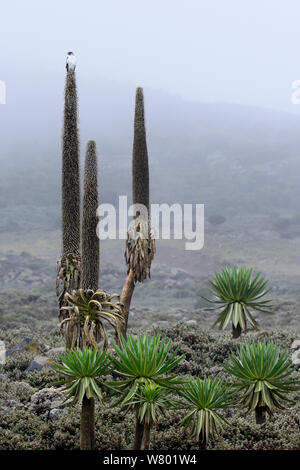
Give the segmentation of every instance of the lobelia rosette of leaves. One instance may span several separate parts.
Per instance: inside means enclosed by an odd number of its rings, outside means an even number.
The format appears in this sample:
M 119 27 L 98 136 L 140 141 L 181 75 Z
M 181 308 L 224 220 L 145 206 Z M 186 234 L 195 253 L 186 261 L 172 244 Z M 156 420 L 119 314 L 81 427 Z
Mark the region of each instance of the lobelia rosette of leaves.
M 64 376 L 64 379 L 57 382 L 53 385 L 61 385 L 67 400 L 72 398 L 72 405 L 77 402 L 81 403 L 80 434 L 80 450 L 93 450 L 95 446 L 95 399 L 103 401 L 103 389 L 105 385 L 102 378 L 112 371 L 111 363 L 109 358 L 103 349 L 95 348 L 71 349 L 59 356 L 61 363 L 58 363 L 54 366 L 58 372 Z
M 239 403 L 247 407 L 249 412 L 255 411 L 258 424 L 265 420 L 261 415 L 267 412 L 271 414 L 276 408 L 281 409 L 285 408 L 284 403 L 290 403 L 294 402 L 286 396 L 290 393 L 299 390 L 299 382 L 288 378 L 293 373 L 292 363 L 287 356 L 287 350 L 280 354 L 277 346 L 273 343 L 263 343 L 259 342 L 240 346 L 239 356 L 231 355 L 229 364 L 225 365 L 225 369 L 234 376 L 237 380 L 233 385 L 240 394 Z
M 195 379 L 184 385 L 183 389 L 179 390 L 179 393 L 185 402 L 185 406 L 188 411 L 181 423 L 185 431 L 190 428 L 192 437 L 196 439 L 205 448 L 209 440 L 213 438 L 223 426 L 230 424 L 223 415 L 218 412 L 218 410 L 234 406 L 235 401 L 233 397 L 231 386 L 216 378 L 212 380 L 209 377 L 202 380 L 197 376 Z
M 148 381 L 141 385 L 138 392 L 129 400 L 123 408 L 127 412 L 132 410 L 135 411 L 136 421 L 139 425 L 143 427 L 142 437 L 140 443 L 140 450 L 148 450 L 150 446 L 150 436 L 153 425 L 158 422 L 160 415 L 165 416 L 166 411 L 177 408 L 178 405 L 171 396 L 171 390 L 163 388 L 154 382 Z
M 184 355 L 177 357 L 178 349 L 170 353 L 171 345 L 171 340 L 167 342 L 166 338 L 161 339 L 159 334 L 153 337 L 145 335 L 139 335 L 136 340 L 132 335 L 128 335 L 127 342 L 122 336 L 120 340 L 120 347 L 115 344 L 112 345 L 116 354 L 111 356 L 111 361 L 114 366 L 116 374 L 120 376 L 120 380 L 110 382 L 110 386 L 114 387 L 121 395 L 116 404 L 126 405 L 132 399 L 135 394 L 139 393 L 140 387 L 148 383 L 155 383 L 163 388 L 172 389 L 176 389 L 178 385 L 184 382 L 176 377 L 178 375 L 168 375 L 184 357 Z
M 109 374 L 112 369 L 110 360 L 105 351 L 97 348 L 92 349 L 88 348 L 66 351 L 63 355 L 59 355 L 62 364 L 53 364 L 56 370 L 66 378 L 62 380 L 54 383 L 54 385 L 60 385 L 66 396 L 65 402 L 72 397 L 72 404 L 78 402 L 82 403 L 85 396 L 89 399 L 93 398 L 103 400 L 102 390 L 104 385 L 99 378 Z
M 144 418 L 144 412 L 140 407 L 142 399 L 145 399 L 145 390 L 149 391 L 148 396 L 153 392 L 157 399 L 163 400 L 162 393 L 158 392 L 158 389 L 152 390 L 155 384 L 159 388 L 177 390 L 178 385 L 184 383 L 175 375 L 170 373 L 184 357 L 183 355 L 178 357 L 178 347 L 175 351 L 171 352 L 171 341 L 167 342 L 166 338 L 161 339 L 159 335 L 152 337 L 145 335 L 140 335 L 135 339 L 132 335 L 128 335 L 127 342 L 122 335 L 120 342 L 120 347 L 115 344 L 113 346 L 115 354 L 110 356 L 111 361 L 114 367 L 114 373 L 118 375 L 119 379 L 106 384 L 113 389 L 113 393 L 118 396 L 113 405 L 123 408 L 134 406 L 136 407 L 136 415 L 135 436 L 133 448 L 135 449 L 148 448 L 150 436 L 150 430 L 151 424 L 141 423 L 140 419 L 141 417 L 140 410 Z M 146 407 L 145 414 L 149 406 L 144 401 L 142 407 Z
M 269 304 L 272 300 L 261 300 L 271 290 L 266 288 L 268 283 L 259 272 L 253 278 L 253 268 L 248 269 L 244 267 L 239 268 L 233 267 L 230 269 L 226 267 L 219 273 L 215 273 L 215 280 L 209 280 L 211 291 L 215 298 L 213 300 L 202 297 L 207 301 L 217 306 L 206 310 L 221 310 L 216 321 L 212 326 L 213 327 L 219 323 L 220 329 L 224 330 L 230 321 L 232 322 L 233 331 L 235 337 L 239 336 L 242 331 L 247 332 L 247 321 L 254 329 L 259 330 L 258 324 L 251 314 L 251 310 L 267 313 L 271 313 Z
M 165 415 L 166 411 L 176 407 L 177 403 L 171 397 L 169 389 L 162 388 L 154 382 L 150 381 L 144 383 L 140 386 L 139 391 L 126 403 L 125 408 L 126 412 L 130 410 L 136 410 L 138 419 L 142 423 L 151 425 L 157 422 L 160 415 Z

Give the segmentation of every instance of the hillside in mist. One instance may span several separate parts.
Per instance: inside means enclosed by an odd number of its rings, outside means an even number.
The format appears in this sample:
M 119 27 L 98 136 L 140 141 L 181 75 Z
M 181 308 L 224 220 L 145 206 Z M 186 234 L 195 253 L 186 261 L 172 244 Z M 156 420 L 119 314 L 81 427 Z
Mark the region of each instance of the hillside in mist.
M 269 279 L 280 310 L 275 319 L 266 318 L 265 327 L 272 321 L 279 325 L 298 324 L 299 298 L 299 264 L 300 222 L 299 205 L 300 187 L 298 181 L 300 170 L 300 117 L 279 111 L 226 103 L 205 103 L 184 101 L 178 96 L 145 88 L 146 117 L 150 166 L 151 200 L 156 203 L 205 203 L 205 248 L 196 252 L 186 251 L 182 241 L 158 241 L 151 279 L 135 291 L 132 309 L 132 323 L 142 326 L 146 320 L 151 323 L 167 319 L 195 319 L 205 325 L 211 324 L 211 315 L 202 311 L 204 305 L 199 295 L 207 295 L 207 277 L 225 265 L 247 265 L 261 271 Z M 28 308 L 27 322 L 55 321 L 57 310 L 55 292 L 55 267 L 60 251 L 61 143 L 64 73 L 59 78 L 37 70 L 34 81 L 24 75 L 22 87 L 17 75 L 11 75 L 7 105 L 0 107 L 1 138 L 0 143 L 1 172 L 0 177 L 0 264 L 5 323 L 13 326 L 24 316 L 24 301 Z M 84 75 L 78 73 L 81 150 L 82 165 L 87 139 L 95 139 L 98 146 L 100 202 L 117 204 L 119 195 L 131 195 L 131 160 L 135 87 Z M 101 282 L 104 289 L 120 292 L 124 281 L 124 240 L 101 242 Z M 23 293 L 20 306 L 16 307 L 16 295 L 6 290 L 12 287 Z
M 292 217 L 297 214 L 300 191 L 298 181 L 300 166 L 300 117 L 279 111 L 226 103 L 205 103 L 184 101 L 178 96 L 145 88 L 146 115 L 151 178 L 151 202 L 205 203 L 207 216 L 221 213 L 227 217 L 250 215 L 260 214 Z M 8 77 L 9 91 L 7 105 L 0 107 L 0 125 L 1 131 L 0 152 L 1 164 L 0 187 L 0 205 L 3 214 L 0 224 L 0 231 L 60 228 L 60 144 L 62 117 L 64 73 L 59 78 L 42 70 L 33 75 L 22 77 L 22 84 L 17 74 Z M 79 74 L 78 81 L 82 162 L 86 141 L 91 138 L 95 139 L 98 145 L 101 201 L 117 203 L 118 194 L 131 194 L 131 155 L 133 128 L 134 87 L 91 76 Z

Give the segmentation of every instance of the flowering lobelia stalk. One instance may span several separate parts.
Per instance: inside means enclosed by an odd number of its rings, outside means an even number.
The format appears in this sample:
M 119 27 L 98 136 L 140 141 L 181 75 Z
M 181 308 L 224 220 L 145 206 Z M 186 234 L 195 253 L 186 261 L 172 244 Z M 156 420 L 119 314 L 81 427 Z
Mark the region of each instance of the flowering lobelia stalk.
M 56 285 L 56 289 L 60 308 L 66 304 L 65 299 L 65 294 L 80 287 L 80 274 L 81 268 L 80 245 L 80 180 L 79 157 L 79 144 L 77 106 L 77 97 L 76 78 L 74 70 L 69 70 L 66 75 L 65 96 L 62 148 L 62 255 L 58 265 L 58 271 Z M 60 319 L 64 318 L 63 310 L 60 310 Z
M 135 216 L 128 231 L 125 253 L 125 257 L 127 268 L 127 277 L 123 289 L 121 299 L 124 305 L 124 318 L 125 320 L 124 333 L 126 332 L 129 310 L 132 296 L 136 282 L 143 282 L 150 274 L 150 268 L 155 252 L 155 241 L 152 235 L 150 226 L 149 205 L 149 173 L 148 156 L 145 125 L 143 88 L 137 87 L 136 93 L 134 127 L 133 158 L 132 156 L 132 197 L 136 212 Z

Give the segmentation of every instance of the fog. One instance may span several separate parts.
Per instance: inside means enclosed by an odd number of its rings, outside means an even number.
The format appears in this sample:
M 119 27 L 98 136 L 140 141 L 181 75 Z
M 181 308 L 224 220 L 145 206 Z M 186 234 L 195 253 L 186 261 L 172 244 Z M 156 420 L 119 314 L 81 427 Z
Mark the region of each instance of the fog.
M 73 50 L 78 58 L 77 74 L 79 87 L 82 134 L 83 138 L 95 133 L 94 118 L 99 122 L 98 131 L 104 139 L 111 119 L 125 117 L 124 122 L 132 115 L 134 90 L 137 85 L 145 87 L 149 107 L 151 94 L 168 94 L 165 112 L 170 118 L 170 130 L 174 119 L 170 114 L 177 113 L 180 122 L 180 110 L 175 107 L 179 99 L 195 102 L 224 102 L 277 109 L 299 114 L 300 106 L 291 103 L 292 83 L 300 77 L 299 43 L 300 35 L 298 22 L 300 7 L 298 0 L 278 1 L 212 1 L 190 0 L 184 4 L 178 0 L 152 1 L 121 0 L 105 1 L 58 1 L 17 0 L 1 4 L 0 57 L 0 80 L 5 81 L 7 90 L 6 105 L 0 105 L 1 147 L 9 140 L 9 146 L 19 141 L 38 141 L 41 134 L 41 143 L 56 144 L 61 122 L 65 58 L 66 51 Z M 117 130 L 119 136 L 123 130 L 122 126 Z
M 186 252 L 182 244 L 159 243 L 151 281 L 144 284 L 151 294 L 139 297 L 144 307 L 145 297 L 152 309 L 154 296 L 158 306 L 178 303 L 178 287 L 186 284 L 185 297 L 189 308 L 195 306 L 199 284 L 206 283 L 208 275 L 225 264 L 244 264 L 263 271 L 282 297 L 290 294 L 298 299 L 300 238 L 299 186 L 300 160 L 300 105 L 292 104 L 292 84 L 300 78 L 300 5 L 298 1 L 217 0 L 178 0 L 42 1 L 25 0 L 1 3 L 0 54 L 0 79 L 6 83 L 6 104 L 0 106 L 0 252 L 5 260 L 0 266 L 4 285 L 11 286 L 12 281 L 22 289 L 46 289 L 56 307 L 54 291 L 55 264 L 60 252 L 60 195 L 61 145 L 66 53 L 72 50 L 76 55 L 82 169 L 86 144 L 89 139 L 96 140 L 99 159 L 100 201 L 118 203 L 118 195 L 131 194 L 131 161 L 135 88 L 144 87 L 149 158 L 151 203 L 199 203 L 205 205 L 205 248 L 197 253 Z M 124 277 L 123 242 L 101 244 L 101 281 L 109 289 L 120 291 Z M 40 263 L 40 274 L 35 277 L 27 273 Z M 22 251 L 29 253 L 24 262 Z
M 267 159 L 273 151 L 277 160 L 295 159 L 299 148 L 300 105 L 291 104 L 292 83 L 300 77 L 300 64 L 298 47 L 300 36 L 298 22 L 300 6 L 298 1 L 199 1 L 190 0 L 184 4 L 180 1 L 84 1 L 29 1 L 2 2 L 1 9 L 1 26 L 0 79 L 6 82 L 6 105 L 0 105 L 0 155 L 3 173 L 6 167 L 29 173 L 31 165 L 41 169 L 48 165 L 49 170 L 59 169 L 66 51 L 74 50 L 78 61 L 76 72 L 78 82 L 81 144 L 83 152 L 87 139 L 96 139 L 103 164 L 111 164 L 111 155 L 115 155 L 115 170 L 130 164 L 135 86 L 143 86 L 145 90 L 147 127 L 151 169 L 157 164 L 172 171 L 170 160 L 176 169 L 188 155 L 195 162 L 211 153 L 237 155 L 247 161 L 252 158 Z
M 185 4 L 177 0 L 151 1 L 139 0 L 85 1 L 71 0 L 59 1 L 15 0 L 1 4 L 1 79 L 7 81 L 8 105 L 13 98 L 12 75 L 17 82 L 20 93 L 26 93 L 27 79 L 35 81 L 38 70 L 42 81 L 51 76 L 55 90 L 63 73 L 65 53 L 72 49 L 78 57 L 78 77 L 94 77 L 112 80 L 135 87 L 137 84 L 178 94 L 185 99 L 203 101 L 223 101 L 277 108 L 299 113 L 298 108 L 290 104 L 291 82 L 300 78 L 299 43 L 299 20 L 300 6 L 297 0 L 240 1 L 236 0 L 188 0 Z

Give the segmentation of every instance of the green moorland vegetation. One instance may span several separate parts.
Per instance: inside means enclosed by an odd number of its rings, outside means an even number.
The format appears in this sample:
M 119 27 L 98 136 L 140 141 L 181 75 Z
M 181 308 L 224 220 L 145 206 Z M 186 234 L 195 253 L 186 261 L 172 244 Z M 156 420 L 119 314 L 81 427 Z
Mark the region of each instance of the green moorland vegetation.
M 72 407 L 68 406 L 55 415 L 41 404 L 39 408 L 32 405 L 31 396 L 41 390 L 51 388 L 53 383 L 63 378 L 53 367 L 45 367 L 40 371 L 25 372 L 37 352 L 28 350 L 8 357 L 5 364 L 0 367 L 0 373 L 5 375 L 5 380 L 0 380 L 0 403 L 14 401 L 16 407 L 7 412 L 1 412 L 0 437 L 1 449 L 80 449 L 80 427 L 81 407 L 79 403 Z M 240 346 L 252 341 L 256 343 L 263 338 L 253 331 L 234 340 L 230 332 L 206 331 L 199 327 L 181 322 L 169 327 L 157 327 L 146 331 L 152 337 L 157 334 L 172 340 L 171 353 L 178 347 L 178 356 L 185 355 L 184 359 L 171 371 L 183 379 L 206 378 L 228 381 L 234 379 L 224 366 L 228 364 L 231 354 L 238 354 Z M 256 424 L 254 412 L 247 413 L 247 406 L 237 406 L 224 409 L 221 414 L 230 422 L 231 426 L 225 426 L 215 438 L 208 443 L 207 449 L 277 450 L 299 449 L 299 414 L 299 391 L 288 395 L 295 402 L 286 405 L 286 409 L 275 411 L 263 425 Z M 109 395 L 104 403 L 96 401 L 95 410 L 95 449 L 131 449 L 134 438 L 135 422 L 134 412 L 124 414 L 120 405 L 112 407 L 117 398 Z M 151 449 L 179 450 L 198 449 L 197 439 L 189 432 L 184 440 L 180 423 L 185 416 L 185 410 L 172 409 L 160 417 L 151 434 Z M 33 336 L 31 328 L 20 327 L 1 331 L 0 339 L 5 340 L 7 347 L 13 346 L 24 338 L 30 336 L 40 345 L 40 354 L 49 354 L 54 361 L 59 361 L 59 353 L 52 349 L 60 347 L 65 343 L 56 328 L 36 330 Z M 293 352 L 292 344 L 299 336 L 299 330 L 270 329 L 266 338 L 267 342 L 271 339 L 279 348 L 282 353 L 286 349 L 290 358 Z M 291 379 L 298 380 L 300 376 L 299 365 L 293 365 Z

